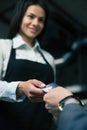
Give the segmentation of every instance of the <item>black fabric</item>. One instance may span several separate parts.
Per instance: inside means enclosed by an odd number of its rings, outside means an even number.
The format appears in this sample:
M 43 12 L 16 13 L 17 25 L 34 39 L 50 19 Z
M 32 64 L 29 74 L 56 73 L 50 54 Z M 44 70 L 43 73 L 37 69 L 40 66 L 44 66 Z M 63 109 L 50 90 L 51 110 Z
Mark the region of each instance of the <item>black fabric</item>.
M 23 102 L 17 103 L 13 103 L 2 101 L 0 103 L 0 130 L 36 130 L 50 130 L 53 125 L 53 122 L 52 115 L 48 113 L 46 109 L 45 110 L 44 102 L 42 103 L 33 103 L 26 98 Z M 42 81 L 46 83 L 47 84 L 54 81 L 54 76 L 52 68 L 47 64 L 43 64 L 31 61 L 20 59 L 15 59 L 15 49 L 12 49 L 10 57 L 6 74 L 3 80 L 5 80 L 9 82 L 12 81 L 25 81 L 31 79 L 37 79 Z

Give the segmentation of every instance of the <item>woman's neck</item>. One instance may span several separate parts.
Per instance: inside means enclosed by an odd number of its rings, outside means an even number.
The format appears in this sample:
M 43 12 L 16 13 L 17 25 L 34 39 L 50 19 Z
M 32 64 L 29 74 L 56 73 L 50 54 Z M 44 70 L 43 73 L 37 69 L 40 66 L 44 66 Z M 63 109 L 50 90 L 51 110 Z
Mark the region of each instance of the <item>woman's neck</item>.
M 31 38 L 28 37 L 22 34 L 20 34 L 23 40 L 31 47 L 35 46 L 34 45 L 35 39 Z

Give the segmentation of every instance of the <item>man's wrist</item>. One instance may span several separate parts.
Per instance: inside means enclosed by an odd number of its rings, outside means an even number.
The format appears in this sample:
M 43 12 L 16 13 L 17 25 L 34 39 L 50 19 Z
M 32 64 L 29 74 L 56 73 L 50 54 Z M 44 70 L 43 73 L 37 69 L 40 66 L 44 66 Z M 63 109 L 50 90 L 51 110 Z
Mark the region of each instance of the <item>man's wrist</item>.
M 82 107 L 83 105 L 83 104 L 79 98 L 74 96 L 75 95 L 70 95 L 61 100 L 58 104 L 58 108 L 61 112 L 62 111 L 65 105 L 72 103 L 76 103 L 81 105 Z
M 68 105 L 66 104 L 74 103 L 79 104 L 78 100 L 74 99 L 76 98 L 70 98 L 72 99 L 68 99 L 66 102 L 65 100 L 64 106 Z

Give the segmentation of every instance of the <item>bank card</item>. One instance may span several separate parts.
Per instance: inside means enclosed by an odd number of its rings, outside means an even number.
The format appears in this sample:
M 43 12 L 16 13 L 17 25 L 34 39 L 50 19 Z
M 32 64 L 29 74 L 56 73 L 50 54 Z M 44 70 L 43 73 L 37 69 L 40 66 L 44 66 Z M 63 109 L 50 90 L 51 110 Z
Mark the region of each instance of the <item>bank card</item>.
M 46 87 L 42 89 L 45 93 L 49 92 L 49 90 L 55 88 L 59 86 L 57 84 L 53 82 L 54 83 L 51 83 L 47 85 L 46 86 Z

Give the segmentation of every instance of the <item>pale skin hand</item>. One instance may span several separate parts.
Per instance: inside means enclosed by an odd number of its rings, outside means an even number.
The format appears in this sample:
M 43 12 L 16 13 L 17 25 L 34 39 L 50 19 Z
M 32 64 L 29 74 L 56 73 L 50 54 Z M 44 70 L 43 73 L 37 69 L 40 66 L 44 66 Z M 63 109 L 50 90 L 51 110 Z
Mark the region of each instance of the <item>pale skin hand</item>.
M 42 88 L 46 85 L 44 83 L 38 80 L 34 79 L 31 80 L 20 82 L 17 88 L 17 93 L 16 91 L 17 95 L 17 96 L 26 95 L 29 99 L 30 101 L 34 103 L 41 102 L 43 101 L 43 97 L 44 93 L 41 88 Z
M 58 116 L 59 112 L 58 114 L 58 106 L 57 106 L 60 100 L 61 100 L 67 96 L 72 95 L 72 93 L 68 90 L 60 86 L 56 87 L 58 88 L 51 89 L 48 93 L 44 95 L 43 100 L 44 100 L 46 104 L 45 103 L 45 107 L 48 111 L 50 113 L 56 116 Z

